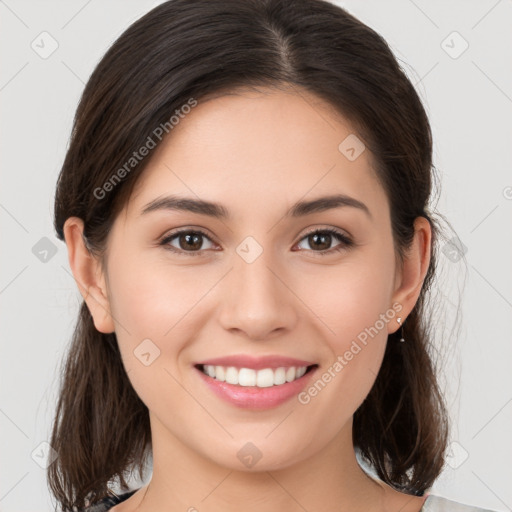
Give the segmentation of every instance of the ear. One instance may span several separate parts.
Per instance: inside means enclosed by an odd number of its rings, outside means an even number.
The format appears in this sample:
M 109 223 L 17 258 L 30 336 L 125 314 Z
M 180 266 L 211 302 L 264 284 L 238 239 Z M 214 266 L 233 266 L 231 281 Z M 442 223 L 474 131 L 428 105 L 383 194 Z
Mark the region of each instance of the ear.
M 107 293 L 106 280 L 99 259 L 92 254 L 86 246 L 83 231 L 84 226 L 83 220 L 77 217 L 69 217 L 66 221 L 63 228 L 66 244 L 68 251 L 68 259 L 70 267 L 78 287 L 85 301 L 92 316 L 96 329 L 103 333 L 110 333 L 114 332 L 114 323 L 111 315 L 110 304 Z
M 430 263 L 431 253 L 431 240 L 432 234 L 430 222 L 424 217 L 416 217 L 414 224 L 415 234 L 410 247 L 404 256 L 404 261 L 402 269 L 397 271 L 395 282 L 395 290 L 392 297 L 392 303 L 398 303 L 402 305 L 402 308 L 397 316 L 401 316 L 403 324 L 414 307 L 419 296 Z M 389 328 L 387 332 L 392 333 L 399 329 L 398 323 L 388 324 Z

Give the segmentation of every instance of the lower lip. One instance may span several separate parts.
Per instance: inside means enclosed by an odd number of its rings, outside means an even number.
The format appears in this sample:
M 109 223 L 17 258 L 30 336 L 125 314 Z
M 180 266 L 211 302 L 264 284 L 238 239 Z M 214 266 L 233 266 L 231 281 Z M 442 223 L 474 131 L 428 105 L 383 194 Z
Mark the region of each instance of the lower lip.
M 314 367 L 298 379 L 281 385 L 277 385 L 262 388 L 254 386 L 242 386 L 229 384 L 225 382 L 217 380 L 205 374 L 199 369 L 194 367 L 208 387 L 218 396 L 228 402 L 238 407 L 248 409 L 268 409 L 276 407 L 297 395 L 304 389 L 312 374 L 316 371 L 317 367 Z

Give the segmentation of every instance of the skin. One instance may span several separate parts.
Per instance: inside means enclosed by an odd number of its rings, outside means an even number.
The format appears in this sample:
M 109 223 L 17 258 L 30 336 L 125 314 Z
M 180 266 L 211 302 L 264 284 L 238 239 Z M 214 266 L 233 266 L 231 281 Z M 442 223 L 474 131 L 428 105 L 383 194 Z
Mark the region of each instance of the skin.
M 431 231 L 427 219 L 416 218 L 414 240 L 401 268 L 394 251 L 388 200 L 372 169 L 372 160 L 368 150 L 351 162 L 337 148 L 354 129 L 328 105 L 305 91 L 264 89 L 258 91 L 245 91 L 200 102 L 171 132 L 171 136 L 153 151 L 150 162 L 109 235 L 104 266 L 83 247 L 81 218 L 71 217 L 64 223 L 70 266 L 99 331 L 116 333 L 124 365 L 136 392 L 149 409 L 153 444 L 153 474 L 151 483 L 111 510 L 118 512 L 162 510 L 237 511 L 311 511 L 320 510 L 413 512 L 420 510 L 425 499 L 403 494 L 367 476 L 357 463 L 352 442 L 352 417 L 374 384 L 384 353 L 388 334 L 398 330 L 397 315 L 405 320 L 418 299 L 429 263 Z M 263 411 L 243 410 L 221 400 L 206 387 L 192 365 L 204 359 L 233 354 L 282 355 L 317 362 L 320 376 L 366 327 L 372 326 L 396 302 L 403 307 L 312 401 L 304 406 L 294 398 L 275 408 Z M 195 213 L 159 210 L 141 216 L 142 207 L 155 199 L 170 193 L 222 203 L 232 216 L 226 221 Z M 341 207 L 296 218 L 285 218 L 285 212 L 296 202 L 334 193 L 344 193 L 366 203 L 372 217 L 353 207 Z M 310 228 L 330 228 L 349 235 L 356 245 L 325 255 L 306 235 Z M 170 244 L 183 252 L 177 255 L 157 242 L 175 228 L 201 228 L 210 235 L 202 240 L 201 255 L 195 255 L 178 236 Z M 160 349 L 160 356 L 146 367 L 132 352 L 147 337 Z M 235 250 L 250 235 L 262 246 L 263 253 L 249 265 Z M 252 468 L 246 468 L 236 454 L 250 440 L 263 456 Z M 342 243 L 333 237 L 326 247 L 333 248 Z

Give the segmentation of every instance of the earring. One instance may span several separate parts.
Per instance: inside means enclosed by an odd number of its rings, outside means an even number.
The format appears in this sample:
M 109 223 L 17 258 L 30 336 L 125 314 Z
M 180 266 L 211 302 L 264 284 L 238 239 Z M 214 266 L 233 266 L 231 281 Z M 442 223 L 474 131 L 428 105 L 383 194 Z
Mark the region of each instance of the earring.
M 401 342 L 405 342 L 405 339 L 403 337 L 403 331 L 402 320 L 400 316 L 399 318 L 398 316 L 397 321 L 401 328 L 401 337 L 399 341 Z
M 112 489 L 108 488 L 107 487 L 107 492 L 108 494 L 113 496 L 115 498 L 119 499 L 119 497 Z

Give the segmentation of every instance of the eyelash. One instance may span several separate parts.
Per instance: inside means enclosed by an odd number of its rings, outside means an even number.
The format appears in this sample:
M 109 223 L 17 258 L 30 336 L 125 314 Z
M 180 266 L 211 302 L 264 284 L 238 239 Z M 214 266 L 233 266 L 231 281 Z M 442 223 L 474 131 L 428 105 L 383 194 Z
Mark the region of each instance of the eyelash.
M 331 228 L 326 228 L 322 229 L 315 229 L 305 234 L 299 241 L 299 243 L 306 238 L 315 234 L 328 234 L 332 236 L 341 243 L 333 248 L 321 251 L 308 250 L 323 257 L 324 256 L 339 252 L 354 245 L 353 241 L 343 233 Z M 183 234 L 200 234 L 211 241 L 211 240 L 207 233 L 199 229 L 183 229 L 170 234 L 162 239 L 158 244 L 162 246 L 166 246 L 165 248 L 170 251 L 180 255 L 201 256 L 204 250 L 192 251 L 187 251 L 176 248 L 168 244 L 175 238 Z

